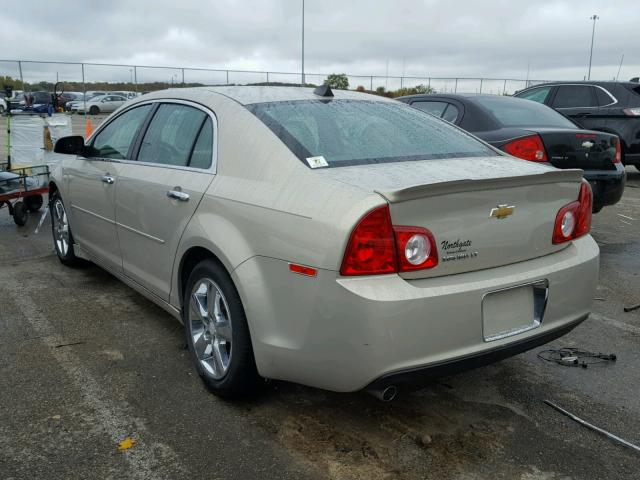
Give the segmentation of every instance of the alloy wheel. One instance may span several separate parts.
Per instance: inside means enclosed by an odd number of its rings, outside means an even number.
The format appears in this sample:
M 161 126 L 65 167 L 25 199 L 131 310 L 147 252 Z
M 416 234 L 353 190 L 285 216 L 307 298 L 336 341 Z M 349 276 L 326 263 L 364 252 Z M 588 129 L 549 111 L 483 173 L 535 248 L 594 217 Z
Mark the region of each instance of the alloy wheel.
M 191 293 L 188 320 L 193 349 L 197 358 L 207 375 L 217 380 L 225 376 L 230 364 L 232 352 L 232 326 L 229 308 L 225 297 L 219 286 L 209 278 L 204 278 L 195 283 Z

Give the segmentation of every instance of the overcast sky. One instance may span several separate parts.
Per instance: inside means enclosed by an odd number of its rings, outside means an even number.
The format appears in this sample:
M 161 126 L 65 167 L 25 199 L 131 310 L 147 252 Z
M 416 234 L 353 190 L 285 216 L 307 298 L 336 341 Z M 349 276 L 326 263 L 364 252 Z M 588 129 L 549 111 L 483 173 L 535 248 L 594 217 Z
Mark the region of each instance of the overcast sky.
M 588 18 L 595 13 L 601 16 L 596 25 L 592 78 L 611 79 L 616 75 L 621 54 L 624 58 L 620 79 L 640 75 L 640 9 L 638 0 L 580 1 L 538 0 L 533 2 L 518 0 L 450 1 L 410 0 L 306 0 L 305 71 L 310 72 L 344 72 L 355 74 L 384 76 L 388 68 L 390 75 L 423 76 L 478 76 L 526 78 L 528 65 L 530 79 L 582 79 L 587 73 L 592 23 Z M 106 62 L 145 65 L 166 65 L 259 70 L 300 71 L 301 41 L 301 0 L 200 0 L 109 1 L 59 0 L 52 2 L 21 0 L 3 3 L 0 42 L 3 58 L 20 59 Z M 16 66 L 0 62 L 0 74 L 15 75 Z M 113 78 L 113 69 L 94 70 L 89 76 Z M 77 71 L 59 67 L 62 77 L 77 76 Z M 125 81 L 132 74 L 127 69 L 119 69 L 116 75 Z M 37 76 L 41 70 L 25 66 L 25 76 Z M 163 78 L 172 77 L 175 72 L 161 72 Z

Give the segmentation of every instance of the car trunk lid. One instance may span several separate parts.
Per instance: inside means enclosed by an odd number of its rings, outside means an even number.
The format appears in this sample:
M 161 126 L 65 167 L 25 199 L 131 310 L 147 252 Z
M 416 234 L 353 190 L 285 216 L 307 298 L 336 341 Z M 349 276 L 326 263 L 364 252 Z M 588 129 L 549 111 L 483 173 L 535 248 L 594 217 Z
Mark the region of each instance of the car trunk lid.
M 549 162 L 557 168 L 579 168 L 585 170 L 615 170 L 614 160 L 616 152 L 615 136 L 610 134 L 586 130 L 556 129 L 537 129 L 545 148 Z
M 375 191 L 389 202 L 392 224 L 400 226 L 413 226 L 427 228 L 435 236 L 440 262 L 435 268 L 403 273 L 403 277 L 409 279 L 432 277 L 492 268 L 550 254 L 566 246 L 552 244 L 552 235 L 556 215 L 561 207 L 577 199 L 582 173 L 578 170 L 559 170 L 533 163 L 500 156 L 496 157 L 438 160 L 357 166 L 328 169 L 321 172 L 339 181 Z

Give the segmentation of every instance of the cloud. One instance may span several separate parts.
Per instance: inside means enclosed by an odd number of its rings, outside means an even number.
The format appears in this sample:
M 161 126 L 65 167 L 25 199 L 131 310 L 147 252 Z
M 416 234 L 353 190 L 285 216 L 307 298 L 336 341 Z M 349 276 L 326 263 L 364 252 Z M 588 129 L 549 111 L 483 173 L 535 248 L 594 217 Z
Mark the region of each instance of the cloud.
M 308 73 L 346 72 L 352 74 L 385 76 L 388 63 L 390 75 L 445 77 L 464 76 L 470 77 L 525 78 L 548 79 L 582 79 L 587 70 L 592 24 L 588 17 L 595 12 L 600 16 L 596 28 L 592 78 L 610 79 L 616 74 L 621 54 L 626 54 L 621 79 L 640 75 L 640 52 L 636 47 L 640 42 L 640 11 L 635 0 L 598 1 L 520 0 L 501 0 L 442 2 L 427 0 L 368 1 L 306 0 L 306 25 L 305 66 Z M 4 55 L 12 58 L 217 68 L 299 72 L 301 48 L 301 0 L 212 1 L 176 0 L 94 2 L 63 0 L 50 4 L 32 0 L 23 0 L 4 6 L 0 43 L 5 46 Z M 77 79 L 78 67 L 24 65 L 27 76 L 53 75 L 55 71 Z M 132 74 L 127 68 L 91 67 L 91 75 L 124 80 Z M 141 76 L 171 78 L 175 70 L 141 70 Z M 16 65 L 0 62 L 0 74 L 15 75 Z M 188 72 L 193 78 L 208 77 L 206 73 Z

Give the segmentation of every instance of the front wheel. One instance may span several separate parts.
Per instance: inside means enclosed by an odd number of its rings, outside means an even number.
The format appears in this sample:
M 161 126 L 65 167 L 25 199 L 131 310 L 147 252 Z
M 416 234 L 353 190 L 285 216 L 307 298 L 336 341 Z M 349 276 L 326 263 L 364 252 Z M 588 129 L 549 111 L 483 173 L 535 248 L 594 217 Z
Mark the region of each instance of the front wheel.
M 203 260 L 193 270 L 185 287 L 182 312 L 188 349 L 196 369 L 207 387 L 215 394 L 222 397 L 237 397 L 255 391 L 260 384 L 260 378 L 256 368 L 248 325 L 240 297 L 230 277 L 221 265 L 212 260 Z
M 50 204 L 52 232 L 54 243 L 54 248 L 59 259 L 64 265 L 71 266 L 78 266 L 82 264 L 82 260 L 75 255 L 73 242 L 73 238 L 69 224 L 65 207 L 61 197 L 57 191 L 50 195 Z

